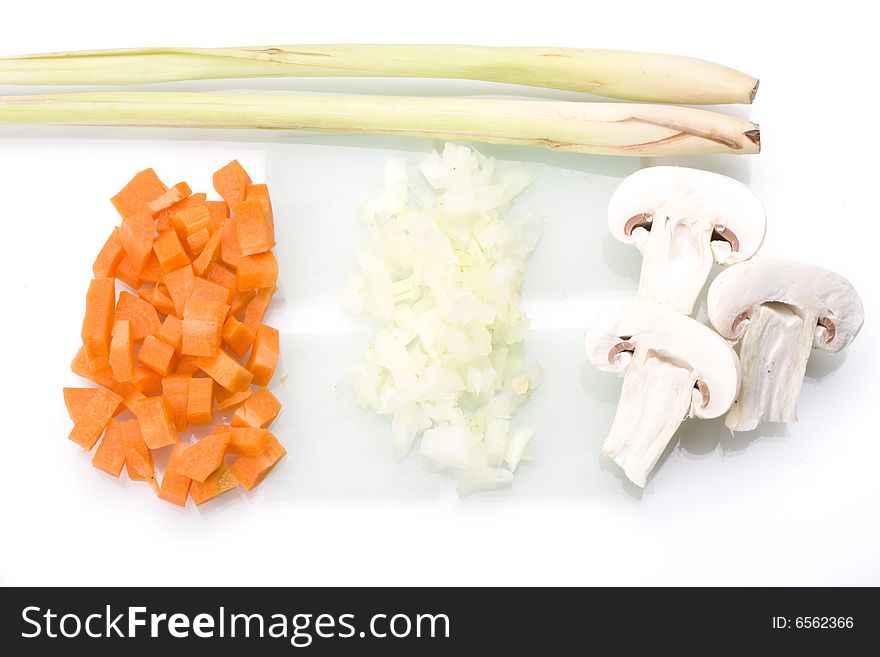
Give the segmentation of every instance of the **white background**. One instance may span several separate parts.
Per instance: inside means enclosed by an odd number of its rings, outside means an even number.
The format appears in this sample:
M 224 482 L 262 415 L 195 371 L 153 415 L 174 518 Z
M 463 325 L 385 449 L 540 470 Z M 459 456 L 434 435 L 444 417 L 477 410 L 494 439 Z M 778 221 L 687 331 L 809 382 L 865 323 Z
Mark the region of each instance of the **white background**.
M 238 156 L 259 177 L 280 152 L 264 138 L 183 142 L 169 130 L 157 134 L 3 128 L 0 149 L 3 307 L 0 451 L 0 584 L 230 585 L 707 584 L 879 584 L 880 574 L 878 394 L 877 159 L 876 22 L 859 3 L 686 3 L 470 2 L 167 2 L 155 0 L 128 10 L 125 3 L 14 2 L 0 21 L 0 54 L 151 45 L 205 46 L 337 42 L 449 42 L 500 45 L 555 45 L 667 51 L 715 60 L 762 78 L 757 103 L 744 111 L 762 126 L 764 153 L 756 157 L 700 160 L 694 164 L 726 171 L 747 182 L 766 204 L 770 226 L 762 254 L 822 264 L 847 276 L 862 294 L 867 316 L 865 329 L 847 353 L 812 365 L 801 401 L 799 423 L 732 443 L 713 426 L 709 440 L 692 424 L 640 499 L 595 462 L 584 477 L 604 477 L 611 483 L 589 493 L 502 495 L 459 501 L 448 486 L 429 496 L 279 495 L 277 486 L 297 470 L 287 463 L 254 495 L 185 512 L 158 502 L 144 486 L 119 484 L 94 471 L 66 438 L 69 427 L 59 388 L 76 383 L 66 368 L 76 346 L 90 264 L 114 217 L 106 200 L 133 172 L 150 165 L 161 169 L 167 183 L 185 178 L 200 189 L 208 186 L 209 166 Z M 358 146 L 358 141 L 290 138 L 290 171 L 308 168 L 311 154 L 326 166 L 334 147 Z M 361 198 L 345 198 L 379 180 L 374 168 L 363 168 L 376 180 L 345 180 L 343 166 L 337 193 L 354 209 Z M 558 166 L 563 183 L 572 158 L 547 155 L 541 162 Z M 437 92 L 475 94 L 474 85 L 441 84 Z M 592 452 L 602 436 L 584 435 Z M 428 150 L 430 143 L 407 142 L 407 147 Z M 316 82 L 298 88 L 341 88 Z M 307 376 L 290 364 L 291 377 Z

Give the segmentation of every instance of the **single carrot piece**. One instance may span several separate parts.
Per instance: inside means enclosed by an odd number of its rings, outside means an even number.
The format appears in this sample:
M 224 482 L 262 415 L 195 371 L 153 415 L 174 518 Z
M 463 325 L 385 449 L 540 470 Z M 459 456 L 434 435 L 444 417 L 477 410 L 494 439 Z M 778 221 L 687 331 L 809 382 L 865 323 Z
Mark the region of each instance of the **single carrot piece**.
M 252 390 L 248 388 L 240 392 L 230 393 L 220 386 L 216 386 L 215 392 L 215 396 L 218 402 L 215 407 L 215 410 L 222 413 L 223 412 L 236 409 L 252 395 Z
M 255 333 L 263 319 L 275 290 L 274 286 L 269 288 L 264 288 L 257 291 L 254 297 L 248 304 L 245 311 L 244 320 L 244 324 Z
M 215 189 L 228 205 L 230 208 L 234 208 L 235 204 L 245 199 L 247 186 L 253 183 L 245 170 L 237 160 L 233 160 L 213 174 L 213 185 Z
M 133 374 L 132 383 L 136 389 L 146 396 L 153 396 L 161 393 L 161 375 L 145 367 L 136 365 L 133 369 Z
M 234 489 L 238 486 L 238 482 L 232 474 L 229 466 L 223 464 L 202 483 L 193 481 L 190 487 L 190 494 L 197 506 L 200 505 L 224 493 Z
M 217 283 L 196 276 L 190 300 L 198 299 L 216 302 L 224 305 L 228 307 L 232 300 L 234 291 Z
M 171 225 L 178 233 L 180 238 L 185 241 L 187 237 L 201 230 L 208 230 L 212 222 L 211 213 L 204 204 L 201 204 L 186 208 L 172 215 L 169 220 Z
M 172 227 L 170 220 L 171 217 L 186 209 L 206 204 L 206 194 L 202 193 L 194 193 L 169 207 L 156 213 L 154 217 L 159 232 L 163 232 Z
M 97 388 L 79 388 L 65 387 L 63 390 L 64 401 L 71 421 L 75 422 L 82 413 L 97 391 Z
M 119 235 L 119 228 L 115 227 L 106 241 L 95 260 L 92 267 L 93 273 L 96 278 L 109 277 L 114 277 L 117 268 L 125 253 Z
M 239 202 L 234 207 L 235 225 L 241 256 L 247 256 L 262 253 L 270 250 L 275 244 L 274 225 L 270 216 L 266 213 L 263 203 L 259 200 L 254 199 Z
M 208 228 L 204 227 L 186 236 L 186 239 L 188 251 L 197 259 L 204 249 L 210 240 L 211 234 Z
M 245 200 L 258 200 L 263 206 L 265 213 L 271 222 L 273 219 L 273 214 L 272 207 L 267 184 L 252 184 L 247 186 Z
M 230 314 L 224 323 L 221 335 L 222 341 L 239 359 L 244 358 L 254 341 L 255 337 L 254 333 L 246 326 L 236 319 L 234 315 Z
M 212 420 L 212 404 L 214 380 L 208 377 L 190 377 L 188 381 L 188 385 L 187 408 L 186 413 L 188 423 L 194 425 L 201 425 L 210 424 Z
M 224 304 L 209 300 L 191 297 L 187 303 L 183 314 L 181 354 L 200 356 L 215 356 L 220 349 L 222 325 L 229 307 Z
M 241 456 L 229 467 L 232 473 L 242 486 L 249 491 L 257 487 L 285 455 L 287 450 L 272 436 L 269 447 L 261 454 L 254 456 Z
M 163 184 L 151 167 L 138 173 L 125 185 L 121 191 L 110 199 L 116 209 L 123 218 L 146 210 L 149 203 L 160 197 L 167 191 L 167 187 Z
M 133 289 L 137 289 L 141 285 L 141 281 L 139 275 L 131 261 L 125 254 L 115 269 L 115 278 L 126 284 Z
M 137 411 L 137 405 L 141 399 L 147 398 L 142 392 L 135 387 L 133 383 L 121 383 L 113 387 L 113 390 L 123 398 L 123 406 L 135 415 Z
M 71 363 L 71 368 L 72 372 L 95 383 L 112 389 L 117 383 L 109 366 L 109 360 L 100 360 L 90 364 L 86 358 L 84 348 L 80 348 Z
M 195 363 L 196 359 L 200 357 L 189 355 L 184 355 L 180 357 L 176 370 L 176 374 L 188 374 L 190 375 L 195 374 L 201 371 Z
M 186 450 L 176 468 L 176 472 L 198 482 L 203 482 L 218 468 L 223 464 L 223 457 L 230 440 L 232 432 L 230 428 L 221 429 L 222 425 L 215 432 L 203 438 Z
M 214 262 L 210 262 L 201 276 L 207 280 L 232 290 L 236 290 L 236 277 L 234 273 L 221 264 Z
M 157 449 L 169 445 L 177 444 L 177 436 L 173 422 L 173 414 L 167 401 L 164 397 L 147 397 L 138 403 L 136 414 L 143 440 L 150 449 Z
M 139 278 L 141 282 L 149 283 L 155 285 L 162 281 L 165 273 L 161 267 L 158 258 L 154 252 L 151 252 L 143 269 L 139 274 Z
M 166 469 L 163 475 L 161 485 L 158 492 L 159 497 L 164 500 L 180 506 L 185 507 L 190 488 L 191 480 L 187 477 L 178 473 L 177 470 L 182 459 L 189 446 L 183 443 L 177 443 L 172 450 Z
M 236 317 L 243 317 L 248 306 L 254 299 L 257 295 L 257 291 L 250 290 L 252 291 L 238 292 L 235 293 L 231 302 L 229 314 Z M 247 325 L 253 331 L 256 325 L 260 321 L 256 321 L 253 326 Z
M 229 218 L 229 205 L 224 201 L 206 201 L 205 205 L 208 209 L 213 219 L 219 227 L 224 221 L 224 220 Z
M 115 316 L 116 320 L 126 320 L 130 321 L 132 339 L 137 343 L 149 335 L 153 335 L 158 331 L 161 324 L 157 311 L 151 304 L 126 291 L 121 291 L 116 303 Z
M 281 403 L 268 389 L 262 388 L 255 393 L 240 406 L 234 414 L 231 422 L 233 427 L 241 427 L 266 428 L 274 421 L 281 409 Z
M 219 249 L 222 239 L 223 232 L 225 232 L 225 225 L 220 225 L 210 236 L 197 257 L 193 262 L 193 268 L 195 273 L 200 276 L 204 274 L 209 265 L 215 261 L 219 254 Z
M 169 229 L 159 234 L 153 244 L 153 248 L 163 272 L 169 272 L 184 266 L 190 264 L 190 260 L 175 230 Z
M 160 339 L 173 347 L 176 351 L 180 352 L 182 341 L 182 320 L 172 314 L 168 314 L 163 321 L 157 334 Z
M 138 352 L 137 358 L 140 363 L 162 377 L 165 377 L 174 370 L 175 348 L 154 335 L 149 335 L 145 339 Z
M 229 392 L 240 392 L 246 390 L 253 378 L 253 374 L 243 367 L 228 354 L 221 349 L 215 357 L 197 357 L 194 362 L 199 368 Z
M 119 423 L 125 455 L 125 463 L 129 478 L 133 481 L 146 481 L 156 488 L 156 481 L 152 454 L 142 437 L 138 420 L 134 419 Z
M 101 436 L 122 400 L 120 396 L 110 390 L 100 387 L 78 416 L 68 438 L 89 452 Z
M 222 263 L 231 268 L 235 269 L 241 256 L 240 248 L 238 243 L 237 232 L 235 228 L 235 220 L 227 223 L 221 237 L 220 250 L 220 259 Z
M 254 374 L 253 384 L 259 386 L 267 386 L 275 372 L 278 363 L 280 350 L 278 329 L 261 323 L 256 332 L 250 358 L 247 363 L 246 368 Z
M 231 432 L 231 435 L 227 449 L 227 453 L 248 456 L 258 456 L 264 453 L 273 447 L 273 443 L 277 441 L 273 435 L 266 429 L 261 428 L 243 427 L 234 427 Z
M 165 283 L 168 289 L 168 293 L 173 301 L 175 308 L 175 312 L 179 317 L 183 316 L 185 306 L 191 295 L 195 280 L 195 276 L 191 265 L 186 265 L 165 275 Z
M 115 321 L 112 329 L 109 358 L 109 363 L 115 379 L 119 382 L 131 382 L 133 374 L 134 360 L 134 343 L 131 332 L 131 324 L 129 320 L 121 319 Z
M 237 280 L 237 287 L 239 291 L 273 288 L 276 284 L 278 273 L 278 263 L 272 252 L 268 252 L 251 255 L 243 255 L 239 258 L 236 270 Z
M 171 411 L 176 431 L 181 432 L 187 428 L 188 424 L 188 403 L 189 387 L 191 375 L 174 374 L 167 376 L 162 379 L 162 396 L 166 401 Z
M 86 308 L 82 324 L 81 335 L 86 356 L 90 363 L 99 359 L 106 359 L 109 355 L 111 334 L 114 318 L 115 290 L 115 281 L 111 278 L 91 279 L 86 298 Z
M 154 220 L 147 210 L 141 211 L 124 217 L 121 223 L 119 236 L 125 253 L 130 260 L 136 273 L 140 275 L 147 263 L 152 251 L 155 228 Z
M 154 307 L 159 313 L 166 314 L 172 314 L 176 311 L 172 300 L 166 293 L 161 285 L 157 285 L 153 287 L 140 287 L 138 290 L 138 297 L 142 299 Z
M 192 191 L 186 182 L 180 182 L 168 189 L 160 196 L 148 203 L 149 210 L 154 215 L 191 195 Z
M 104 435 L 92 459 L 93 466 L 118 479 L 125 464 L 125 452 L 120 425 L 115 419 L 111 419 L 108 424 Z

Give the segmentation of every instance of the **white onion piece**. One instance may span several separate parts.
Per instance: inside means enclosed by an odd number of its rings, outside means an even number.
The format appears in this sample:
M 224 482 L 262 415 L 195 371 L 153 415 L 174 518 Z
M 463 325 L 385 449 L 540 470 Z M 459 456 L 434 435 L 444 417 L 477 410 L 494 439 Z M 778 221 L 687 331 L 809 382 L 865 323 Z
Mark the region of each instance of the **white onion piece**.
M 360 364 L 352 369 L 349 378 L 361 406 L 392 417 L 391 434 L 394 457 L 403 458 L 420 438 L 419 452 L 440 470 L 458 478 L 460 496 L 509 484 L 520 461 L 527 457 L 535 427 L 510 428 L 512 415 L 540 384 L 543 376 L 540 366 L 523 360 L 523 341 L 530 323 L 520 309 L 524 264 L 540 238 L 543 222 L 537 215 L 508 213 L 508 204 L 533 181 L 529 170 L 519 167 L 496 170 L 495 161 L 465 147 L 447 143 L 442 153 L 433 151 L 419 168 L 423 179 L 410 180 L 404 158 L 389 159 L 385 169 L 386 189 L 365 204 L 363 221 L 369 233 L 357 256 L 357 264 L 339 298 L 354 313 L 366 313 L 384 322 Z

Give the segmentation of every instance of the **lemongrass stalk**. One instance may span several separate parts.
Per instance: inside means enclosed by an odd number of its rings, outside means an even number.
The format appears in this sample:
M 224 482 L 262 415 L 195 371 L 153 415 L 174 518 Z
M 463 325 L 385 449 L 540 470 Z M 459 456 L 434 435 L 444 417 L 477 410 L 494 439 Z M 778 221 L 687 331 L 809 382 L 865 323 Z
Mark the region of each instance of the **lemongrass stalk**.
M 107 92 L 95 93 L 0 97 L 0 124 L 42 124 L 63 125 L 281 129 L 353 134 L 392 135 L 536 146 L 565 151 L 636 156 L 681 155 L 712 153 L 758 153 L 761 147 L 758 127 L 747 120 L 701 109 L 663 105 L 516 100 L 362 96 L 303 96 L 295 95 L 160 92 Z
M 232 48 L 150 48 L 56 53 L 0 58 L 0 84 L 31 85 L 83 85 L 152 83 L 185 80 L 266 77 L 401 77 L 456 78 L 518 84 L 583 92 L 617 99 L 661 103 L 700 104 L 751 103 L 759 81 L 743 73 L 705 60 L 673 55 L 597 49 L 491 47 L 456 45 L 340 45 L 292 45 Z

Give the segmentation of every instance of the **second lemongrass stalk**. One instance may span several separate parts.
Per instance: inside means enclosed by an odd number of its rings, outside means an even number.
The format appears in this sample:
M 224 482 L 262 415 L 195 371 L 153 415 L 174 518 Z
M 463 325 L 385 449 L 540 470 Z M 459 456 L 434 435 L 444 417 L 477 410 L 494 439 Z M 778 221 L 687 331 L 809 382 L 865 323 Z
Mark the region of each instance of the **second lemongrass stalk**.
M 303 130 L 335 133 L 410 136 L 501 144 L 527 145 L 574 152 L 636 156 L 685 155 L 713 153 L 751 154 L 760 152 L 760 134 L 758 126 L 745 119 L 688 107 L 640 104 L 372 96 L 305 96 L 281 94 L 251 94 L 152 92 L 139 93 L 105 92 L 97 93 L 18 96 L 0 98 L 0 125 L 42 124 L 46 125 L 135 126 Z

